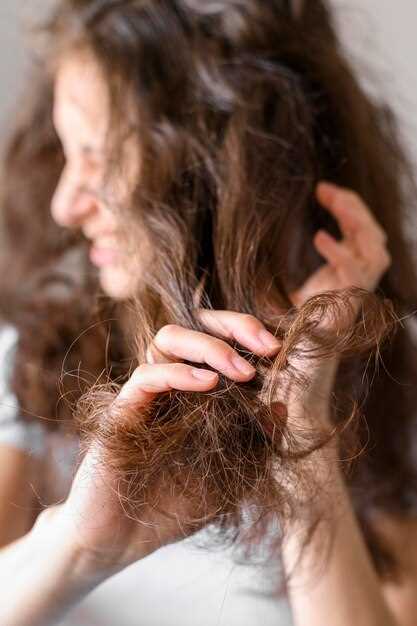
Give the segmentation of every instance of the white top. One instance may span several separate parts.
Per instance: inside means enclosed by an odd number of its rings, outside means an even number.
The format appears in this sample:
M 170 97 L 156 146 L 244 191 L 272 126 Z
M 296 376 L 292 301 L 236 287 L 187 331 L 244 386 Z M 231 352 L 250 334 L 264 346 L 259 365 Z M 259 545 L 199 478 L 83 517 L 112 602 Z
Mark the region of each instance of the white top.
M 292 622 L 286 600 L 274 596 L 273 590 L 278 587 L 278 574 L 263 567 L 235 562 L 230 551 L 210 550 L 200 547 L 204 541 L 204 531 L 194 538 L 171 545 L 134 564 L 106 582 L 93 592 L 61 622 L 60 626 L 278 626 L 290 626 Z M 13 412 L 18 416 L 18 406 L 15 398 L 7 387 L 8 373 L 13 355 L 13 346 L 17 339 L 17 333 L 11 327 L 3 327 L 0 331 L 0 436 L 0 442 L 13 443 L 13 438 L 8 425 Z M 78 441 L 65 439 L 49 434 L 45 453 L 48 457 L 58 500 L 62 497 L 62 491 L 68 489 L 68 481 L 71 477 L 78 446 Z M 34 452 L 39 453 L 39 447 Z

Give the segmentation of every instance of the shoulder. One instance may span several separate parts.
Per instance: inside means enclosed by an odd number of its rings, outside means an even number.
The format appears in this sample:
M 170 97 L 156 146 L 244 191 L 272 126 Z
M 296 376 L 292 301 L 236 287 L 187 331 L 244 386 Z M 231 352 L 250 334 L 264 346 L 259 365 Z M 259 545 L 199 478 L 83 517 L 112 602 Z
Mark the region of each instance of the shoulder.
M 11 418 L 10 413 L 16 414 L 17 409 L 17 402 L 9 388 L 9 383 L 14 361 L 15 353 L 18 340 L 18 331 L 14 326 L 0 322 L 0 392 L 1 404 L 0 421 L 4 421 L 6 412 Z
M 0 364 L 7 363 L 10 358 L 12 358 L 14 350 L 17 344 L 18 340 L 18 332 L 15 326 L 0 321 Z
M 26 451 L 35 457 L 44 457 L 46 450 L 46 428 L 39 422 L 28 422 L 22 419 L 21 410 L 18 399 L 13 392 L 10 383 L 14 365 L 15 354 L 19 336 L 17 329 L 9 324 L 0 323 L 0 444 Z

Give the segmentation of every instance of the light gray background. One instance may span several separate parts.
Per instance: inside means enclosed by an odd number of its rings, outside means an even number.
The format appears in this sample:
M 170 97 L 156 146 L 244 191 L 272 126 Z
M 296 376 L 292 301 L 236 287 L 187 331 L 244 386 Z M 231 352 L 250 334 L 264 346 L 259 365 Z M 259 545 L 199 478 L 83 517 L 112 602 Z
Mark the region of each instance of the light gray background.
M 413 0 L 403 0 L 395 3 L 391 0 L 332 0 L 343 40 L 354 60 L 361 78 L 369 89 L 394 105 L 400 117 L 404 136 L 413 155 L 417 155 L 417 39 L 415 35 L 415 26 L 417 22 L 417 3 Z M 149 618 L 151 614 L 155 617 L 155 607 L 147 606 L 146 602 L 154 603 L 153 587 L 157 584 L 161 585 L 166 595 L 170 579 L 174 576 L 180 581 L 180 589 L 171 589 L 172 603 L 167 596 L 160 604 L 158 624 L 201 623 L 207 613 L 217 615 L 216 622 L 219 626 L 229 623 L 241 612 L 246 613 L 250 607 L 235 594 L 231 602 L 224 602 L 223 592 L 224 580 L 217 580 L 220 591 L 212 589 L 218 569 L 210 571 L 210 566 L 198 559 L 190 569 L 191 561 L 180 550 L 176 552 L 161 553 L 154 558 L 147 560 L 141 570 L 141 587 L 145 592 L 140 623 L 157 624 Z M 14 115 L 16 96 L 26 77 L 27 58 L 24 51 L 24 26 L 30 16 L 39 18 L 51 0 L 0 0 L 0 128 L 7 130 L 7 118 Z M 101 624 L 121 623 L 120 607 L 112 618 L 113 595 L 106 600 L 106 588 L 96 595 L 96 602 L 101 608 Z M 123 599 L 119 606 L 128 606 L 133 593 L 138 591 L 129 586 L 124 578 L 120 578 L 118 597 Z M 171 611 L 172 607 L 176 607 L 175 613 L 163 617 L 162 611 Z M 80 612 L 75 623 L 79 626 L 83 624 Z M 204 584 L 196 587 L 196 580 L 205 578 Z M 185 583 L 189 591 L 192 586 L 197 590 L 192 594 L 185 590 Z M 288 622 L 284 612 L 280 626 Z M 185 620 L 185 614 L 189 614 L 190 621 Z M 188 572 L 181 572 L 185 566 Z M 126 624 L 131 623 L 126 616 Z

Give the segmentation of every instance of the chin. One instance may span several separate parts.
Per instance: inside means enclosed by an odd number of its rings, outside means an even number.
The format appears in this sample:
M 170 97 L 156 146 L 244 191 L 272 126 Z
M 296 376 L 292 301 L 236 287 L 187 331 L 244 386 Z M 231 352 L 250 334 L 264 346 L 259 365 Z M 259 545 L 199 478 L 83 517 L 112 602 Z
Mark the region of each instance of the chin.
M 99 275 L 100 284 L 105 293 L 111 298 L 115 300 L 124 300 L 133 295 L 133 284 L 132 277 L 125 272 L 122 268 L 117 268 L 110 266 L 106 267 L 100 268 Z

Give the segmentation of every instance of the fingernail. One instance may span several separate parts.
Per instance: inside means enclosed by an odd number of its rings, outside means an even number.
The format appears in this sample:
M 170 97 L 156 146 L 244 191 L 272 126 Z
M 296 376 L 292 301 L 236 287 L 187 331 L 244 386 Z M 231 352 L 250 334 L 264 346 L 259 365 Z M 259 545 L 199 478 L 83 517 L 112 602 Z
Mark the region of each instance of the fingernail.
M 251 375 L 255 373 L 256 371 L 254 367 L 243 358 L 238 355 L 234 355 L 231 360 L 234 366 L 237 370 L 246 376 L 247 375 Z
M 210 381 L 214 380 L 217 376 L 218 375 L 214 372 L 208 370 L 198 369 L 194 368 L 196 369 L 192 369 L 192 376 L 197 379 L 199 380 L 206 381 Z
M 279 348 L 281 344 L 280 343 L 274 335 L 267 330 L 265 329 L 264 329 L 259 332 L 258 337 L 259 341 L 261 342 L 263 346 L 269 349 L 275 349 Z

